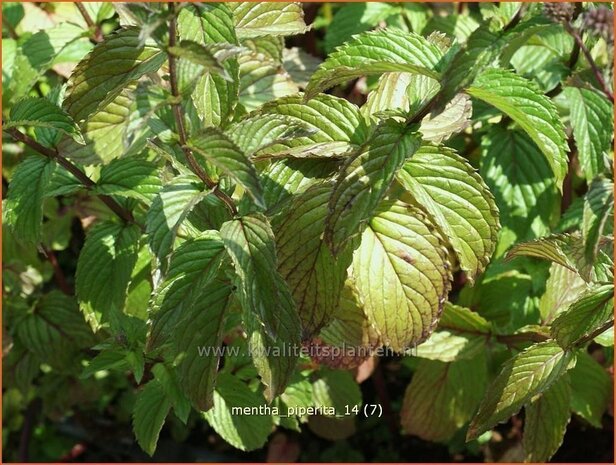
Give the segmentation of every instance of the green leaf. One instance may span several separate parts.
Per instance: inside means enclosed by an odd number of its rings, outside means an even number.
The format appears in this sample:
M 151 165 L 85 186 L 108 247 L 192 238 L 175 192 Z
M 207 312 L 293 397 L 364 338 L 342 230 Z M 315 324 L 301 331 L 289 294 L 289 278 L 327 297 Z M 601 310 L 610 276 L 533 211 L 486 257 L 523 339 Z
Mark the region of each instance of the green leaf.
M 336 256 L 347 243 L 360 233 L 391 185 L 397 172 L 406 160 L 418 150 L 420 140 L 416 132 L 412 132 L 401 124 L 389 120 L 378 126 L 370 139 L 352 156 L 346 160 L 336 181 L 329 203 L 329 214 L 326 220 L 324 238 Z
M 11 82 L 18 52 L 17 41 L 7 37 L 2 42 L 2 75 L 3 105 L 7 105 L 9 102 L 9 95 Z
M 45 98 L 27 97 L 16 102 L 11 109 L 8 120 L 3 125 L 4 129 L 23 126 L 28 127 L 54 129 L 61 131 L 78 141 L 83 143 L 83 139 L 78 129 L 70 115 L 50 101 Z
M 598 344 L 604 347 L 614 347 L 614 332 L 613 328 L 610 328 L 605 331 L 599 335 L 595 337 L 593 341 Z
M 179 45 L 169 48 L 168 52 L 179 58 L 176 62 L 178 89 L 182 97 L 186 97 L 193 93 L 197 84 L 202 82 L 201 78 L 205 76 L 213 76 L 217 85 L 224 86 L 223 80 L 235 85 L 237 77 L 237 65 L 235 57 L 227 66 L 224 62 L 242 51 L 240 47 L 227 43 L 203 44 L 188 40 L 181 40 Z
M 88 364 L 80 375 L 80 378 L 87 378 L 100 371 L 106 370 L 127 371 L 129 367 L 127 360 L 127 353 L 123 350 L 105 349 L 100 352 L 88 362 Z
M 204 191 L 196 176 L 178 176 L 160 190 L 154 199 L 146 217 L 146 230 L 150 247 L 155 255 L 162 260 L 172 251 L 177 233 L 183 222 L 192 209 L 210 193 Z
M 274 419 L 275 423 L 286 428 L 301 432 L 301 429 L 297 420 L 298 417 L 301 418 L 301 416 L 288 411 L 291 407 L 297 412 L 297 407 L 305 408 L 313 406 L 313 402 L 312 398 L 313 392 L 312 385 L 308 379 L 298 376 L 285 390 L 281 395 L 279 399 L 280 405 L 280 416 Z
M 239 83 L 239 67 L 236 58 L 232 57 L 225 61 L 223 65 L 226 75 L 232 79 L 228 80 L 217 74 L 207 74 L 196 82 L 192 96 L 195 107 L 205 127 L 225 125 L 232 116 L 238 101 Z M 181 40 L 188 40 L 204 45 L 226 43 L 234 45 L 238 44 L 233 24 L 232 14 L 227 4 L 219 3 L 188 4 L 182 8 L 178 16 L 178 31 Z
M 150 44 L 142 44 L 139 36 L 140 32 L 135 27 L 121 30 L 106 37 L 104 41 L 96 45 L 92 52 L 83 60 L 79 63 L 72 73 L 68 83 L 67 95 L 63 105 L 66 110 L 78 124 L 92 114 L 105 107 L 117 97 L 127 85 L 148 73 L 157 71 L 166 58 L 159 48 Z
M 320 184 L 311 187 L 293 199 L 283 216 L 274 225 L 279 259 L 278 270 L 289 286 L 297 306 L 302 325 L 303 339 L 310 337 L 329 322 L 340 298 L 340 294 L 347 275 L 346 270 L 350 262 L 350 255 L 336 260 L 327 246 L 321 238 L 328 212 L 328 202 L 331 191 L 331 184 Z
M 188 40 L 181 40 L 177 46 L 168 47 L 168 52 L 176 57 L 185 59 L 196 65 L 200 65 L 202 68 L 201 72 L 212 72 L 220 74 L 224 74 L 225 70 L 216 57 L 212 50 L 199 43 Z
M 479 284 L 472 288 L 466 286 L 462 291 L 458 303 L 473 309 L 492 323 L 499 332 L 510 333 L 525 325 L 534 324 L 538 321 L 539 315 L 537 309 L 536 285 L 531 275 L 518 271 L 510 265 L 495 263 L 492 269 L 488 268 L 488 274 L 484 275 Z M 538 275 L 534 280 L 545 279 L 542 273 L 538 273 L 540 268 L 533 268 Z
M 151 368 L 155 378 L 160 384 L 163 389 L 173 408 L 176 415 L 185 425 L 191 410 L 191 406 L 190 403 L 182 391 L 180 384 L 173 369 L 161 363 L 158 363 Z
M 272 163 L 261 172 L 261 181 L 264 191 L 264 197 L 269 211 L 274 212 L 280 210 L 289 200 L 293 196 L 301 194 L 309 187 L 317 183 L 321 182 L 326 178 L 334 174 L 339 165 L 331 160 L 325 159 L 288 159 L 286 160 L 279 160 Z
M 412 380 L 405 393 L 401 413 L 401 423 L 405 433 L 418 436 L 424 440 L 442 442 L 449 440 L 454 434 L 468 422 L 481 400 L 487 384 L 487 370 L 485 356 L 480 356 L 470 360 L 462 360 L 451 363 L 445 363 L 436 361 L 422 360 L 414 374 Z
M 185 315 L 192 312 L 191 308 L 198 304 L 203 290 L 216 276 L 224 257 L 224 245 L 218 233 L 214 231 L 206 231 L 198 237 L 190 239 L 181 244 L 171 255 L 168 270 L 162 282 L 155 290 L 151 301 L 149 314 L 152 321 L 151 329 L 148 338 L 148 348 L 152 349 L 171 339 L 176 323 Z
M 306 52 L 303 49 L 296 47 L 282 49 L 282 63 L 285 70 L 290 76 L 292 81 L 296 83 L 300 88 L 304 89 L 307 85 L 311 76 L 322 62 L 322 60 Z
M 240 302 L 244 311 L 257 317 L 264 326 L 266 333 L 274 340 L 279 333 L 285 332 L 287 336 L 299 340 L 299 319 L 291 297 L 291 293 L 287 284 L 277 270 L 277 260 L 274 234 L 266 217 L 260 214 L 253 214 L 224 223 L 221 228 L 220 233 L 227 251 L 231 257 L 236 271 Z M 280 314 L 295 315 L 292 321 L 281 322 Z
M 542 321 L 545 323 L 551 323 L 560 313 L 564 311 L 583 293 L 588 289 L 588 284 L 575 272 L 567 268 L 556 263 L 552 263 L 550 269 L 550 275 L 546 283 L 546 289 L 540 300 L 539 305 Z
M 21 239 L 30 242 L 36 242 L 40 239 L 41 226 L 43 215 L 43 196 L 56 168 L 56 163 L 49 158 L 38 156 L 31 156 L 24 159 L 17 167 L 11 178 L 4 209 L 6 213 L 6 222 Z
M 253 362 L 265 388 L 264 395 L 268 402 L 272 402 L 274 398 L 283 393 L 293 374 L 297 363 L 297 351 L 299 347 L 299 335 L 301 330 L 298 315 L 294 308 L 294 303 L 290 295 L 286 295 L 280 306 L 282 310 L 277 316 L 280 321 L 281 328 L 288 328 L 288 332 L 281 331 L 277 337 L 273 338 L 268 334 L 260 321 L 253 315 L 247 315 L 244 310 L 244 320 L 249 336 L 249 347 Z
M 368 129 L 357 107 L 344 99 L 328 95 L 320 95 L 305 103 L 300 95 L 281 98 L 266 104 L 261 108 L 257 114 L 275 114 L 284 116 L 294 123 L 307 127 L 311 134 L 286 141 L 271 146 L 260 152 L 271 156 L 286 156 L 305 157 L 309 156 L 326 157 L 343 154 L 365 141 L 368 133 Z
M 586 258 L 589 262 L 593 262 L 599 250 L 600 240 L 611 214 L 612 221 L 613 223 L 614 197 L 614 185 L 610 180 L 602 178 L 597 178 L 590 184 L 589 189 L 584 198 L 582 229 L 582 233 L 584 244 Z
M 174 351 L 179 360 L 177 367 L 179 380 L 183 390 L 195 406 L 201 411 L 205 411 L 213 406 L 213 395 L 220 355 L 214 351 L 220 348 L 222 344 L 224 325 L 224 318 L 231 293 L 230 286 L 223 286 L 219 283 L 212 283 L 201 290 L 191 307 L 183 307 L 185 311 L 174 327 L 173 335 L 174 341 Z M 205 349 L 211 350 L 212 353 L 200 353 Z
M 346 371 L 326 369 L 321 369 L 317 378 L 312 385 L 312 396 L 313 404 L 320 407 L 333 407 L 337 415 L 343 416 L 347 411 L 347 407 L 351 412 L 353 407 L 362 405 L 362 395 L 359 387 L 350 372 Z
M 433 15 L 421 31 L 422 35 L 428 36 L 430 34 L 436 32 L 456 39 L 459 44 L 465 44 L 471 35 L 479 26 L 479 24 L 473 16 L 459 15 L 447 15 L 447 16 Z
M 44 361 L 59 369 L 67 368 L 71 362 L 75 363 L 80 349 L 88 348 L 94 344 L 95 340 L 92 332 L 84 320 L 73 297 L 65 295 L 58 291 L 52 291 L 41 298 L 30 312 L 17 322 L 15 329 L 20 341 L 25 344 L 27 348 Z
M 144 374 L 145 368 L 145 360 L 142 349 L 139 348 L 133 351 L 129 351 L 126 355 L 126 359 L 130 369 L 132 371 L 134 378 L 137 383 L 141 383 Z
M 14 341 L 13 348 L 3 357 L 4 385 L 9 389 L 13 387 L 17 388 L 20 392 L 25 393 L 30 389 L 33 380 L 40 371 L 41 360 L 32 353 L 17 343 L 19 341 Z
M 467 435 L 467 440 L 474 439 L 497 424 L 517 413 L 522 406 L 531 401 L 533 397 L 544 392 L 557 381 L 561 378 L 564 373 L 574 365 L 575 357 L 573 353 L 565 351 L 554 342 L 549 341 L 536 344 L 508 360 L 503 366 L 500 372 L 489 388 L 481 403 L 479 410 L 471 422 Z
M 421 32 L 428 22 L 429 19 L 432 12 L 429 6 L 419 3 L 402 3 L 401 5 L 403 9 L 401 13 L 402 21 L 406 16 L 410 24 L 410 30 L 416 32 Z M 395 17 L 390 19 L 390 21 L 398 18 Z
M 2 98 L 16 99 L 26 96 L 39 79 L 54 65 L 78 61 L 92 49 L 92 44 L 85 36 L 83 28 L 71 22 L 63 22 L 54 26 L 40 30 L 41 24 L 32 25 L 30 31 L 36 31 L 28 37 L 22 34 L 20 46 L 16 51 L 12 66 L 7 66 L 9 72 L 12 68 L 11 76 L 6 76 L 3 65 L 3 76 L 9 77 L 5 82 L 3 78 L 3 89 L 8 88 L 7 96 Z M 46 17 L 46 13 L 40 13 Z M 32 14 L 33 10 L 28 13 Z M 33 9 L 41 11 L 37 8 Z
M 306 89 L 305 99 L 311 99 L 321 92 L 342 83 L 362 76 L 380 74 L 388 72 L 406 72 L 428 76 L 434 79 L 439 79 L 437 68 L 443 54 L 440 48 L 417 34 L 391 29 L 383 30 L 363 33 L 356 36 L 328 56 L 313 75 Z
M 438 327 L 466 333 L 483 334 L 489 334 L 491 331 L 491 326 L 488 321 L 476 312 L 461 306 L 446 302 L 444 308 Z
M 398 172 L 397 179 L 413 197 L 417 203 L 426 209 L 451 244 L 457 255 L 462 269 L 466 271 L 469 278 L 472 282 L 476 275 L 484 270 L 494 251 L 499 228 L 498 211 L 492 195 L 481 178 L 467 161 L 448 148 L 428 145 L 424 145 L 404 165 L 403 169 Z
M 472 112 L 472 107 L 470 99 L 466 94 L 457 94 L 446 106 L 443 111 L 433 116 L 429 115 L 422 120 L 420 130 L 424 140 L 440 143 L 467 128 L 470 124 L 470 120 Z
M 96 191 L 102 194 L 111 195 L 117 195 L 131 198 L 135 198 L 144 202 L 150 204 L 161 188 L 162 184 L 158 174 L 159 168 L 156 164 L 142 158 L 132 157 L 127 157 L 115 160 L 101 169 L 100 177 L 96 187 Z
M 499 55 L 504 42 L 501 35 L 493 31 L 489 22 L 481 25 L 474 31 L 470 34 L 464 48 L 460 49 L 444 72 L 442 83 L 443 91 L 442 99 L 443 103 L 447 102 L 453 98 L 460 90 L 472 83 L 474 79 L 485 67 L 496 59 Z
M 266 387 L 265 396 L 269 401 L 284 391 L 295 366 L 297 355 L 295 351 L 300 341 L 300 320 L 289 287 L 277 270 L 277 260 L 273 233 L 266 218 L 259 214 L 253 214 L 222 224 L 221 233 L 227 251 L 231 257 L 235 267 L 238 295 L 243 311 L 243 316 L 249 337 L 251 355 L 263 383 Z
M 383 342 L 396 351 L 404 351 L 409 347 L 427 338 L 435 327 L 450 288 L 451 272 L 446 248 L 434 225 L 416 208 L 399 202 L 380 207 L 363 233 L 360 246 L 354 253 L 353 271 L 360 297 L 369 320 L 381 337 Z
M 514 242 L 529 240 L 549 234 L 551 226 L 560 210 L 560 201 L 550 166 L 531 139 L 522 130 L 506 129 L 492 124 L 489 131 L 482 139 L 482 150 L 480 172 L 494 196 L 500 212 L 500 217 L 503 227 L 497 252 L 498 256 Z
M 600 328 L 606 323 L 613 320 L 614 309 L 613 300 L 614 289 L 613 285 L 602 285 L 590 289 L 574 302 L 570 306 L 568 310 L 560 314 L 553 322 L 551 326 L 551 334 L 563 348 L 568 349 L 574 346 L 582 338 L 591 334 Z
M 186 228 L 186 232 L 189 236 L 194 237 L 199 236 L 203 230 L 219 229 L 222 224 L 231 218 L 231 214 L 226 204 L 217 197 L 213 195 L 209 195 L 196 205 L 187 217 Z
M 77 263 L 75 287 L 80 306 L 87 320 L 94 329 L 98 329 L 103 322 L 109 322 L 113 324 L 117 315 L 123 312 L 132 270 L 136 262 L 139 248 L 138 243 L 141 234 L 137 226 L 125 226 L 111 222 L 99 222 L 88 233 Z
M 578 197 L 573 200 L 571 204 L 562 214 L 557 226 L 553 232 L 562 233 L 578 230 L 581 230 L 581 226 L 583 217 L 583 213 L 584 197 Z
M 247 52 L 242 54 L 238 60 L 240 68 L 240 78 L 239 101 L 247 111 L 252 111 L 257 109 L 267 102 L 286 96 L 299 93 L 299 88 L 291 79 L 290 75 L 281 67 L 279 63 L 270 59 L 264 54 L 253 52 Z
M 221 43 L 238 44 L 233 24 L 232 14 L 229 8 L 229 4 L 203 3 L 197 4 L 188 4 L 183 6 L 178 15 L 178 29 L 181 40 L 188 40 L 202 44 L 210 44 Z
M 535 16 L 512 27 L 502 27 L 509 22 L 509 18 L 497 13 L 497 17 L 490 19 L 482 24 L 469 35 L 466 46 L 459 50 L 451 60 L 444 74 L 442 95 L 439 101 L 444 103 L 450 100 L 453 96 L 473 82 L 476 76 L 488 67 L 498 61 L 504 67 L 508 67 L 512 55 L 530 39 L 533 35 L 555 25 L 555 24 L 543 16 Z
M 386 114 L 386 110 L 395 110 L 399 109 L 405 112 L 410 112 L 411 104 L 407 90 L 419 82 L 424 83 L 433 83 L 436 91 L 438 88 L 438 83 L 433 79 L 404 72 L 389 72 L 383 74 L 379 79 L 376 87 L 369 92 L 366 103 L 362 106 L 361 111 L 364 116 L 378 116 L 381 112 Z
M 364 312 L 356 287 L 352 279 L 348 278 L 341 292 L 339 302 L 333 311 L 331 322 L 321 331 L 318 337 L 326 344 L 337 347 L 347 347 L 355 349 L 364 348 L 373 348 L 380 345 L 379 336 L 371 325 L 367 317 Z
M 197 111 L 205 126 L 224 126 L 231 119 L 237 105 L 239 97 L 239 67 L 236 59 L 231 59 L 226 62 L 226 70 L 232 76 L 232 80 L 228 81 L 218 75 L 207 74 L 196 83 L 193 95 L 193 101 Z
M 241 412 L 245 409 L 258 408 L 266 403 L 262 395 L 253 391 L 240 380 L 226 373 L 221 373 L 214 394 L 214 407 L 204 415 L 205 419 L 224 440 L 236 448 L 246 451 L 260 448 L 264 445 L 273 428 L 273 418 L 268 415 L 251 414 L 238 416 L 234 408 Z
M 569 407 L 571 395 L 568 376 L 565 375 L 538 398 L 525 407 L 525 415 L 524 432 L 522 440 L 522 444 L 527 462 L 543 463 L 548 461 L 558 449 L 562 443 L 570 417 Z
M 517 123 L 530 137 L 537 145 L 548 161 L 556 178 L 556 186 L 562 190 L 562 183 L 567 172 L 568 159 L 566 154 L 568 150 L 564 128 L 554 105 L 549 98 L 542 94 L 533 83 L 509 71 L 494 69 L 489 69 L 478 76 L 471 87 L 466 90 L 471 96 L 481 100 L 493 106 L 504 113 Z
M 485 345 L 491 335 L 491 327 L 488 321 L 476 313 L 466 308 L 446 302 L 436 330 L 426 341 L 422 343 L 413 351 L 413 355 L 418 357 L 445 362 L 451 362 L 461 359 L 475 358 L 480 351 L 485 350 Z
M 324 41 L 325 51 L 329 54 L 338 46 L 346 42 L 355 35 L 364 32 L 373 28 L 393 14 L 400 13 L 400 9 L 392 5 L 379 2 L 363 2 L 361 3 L 351 3 L 343 4 L 333 17 L 331 22 L 326 29 Z
M 304 21 L 304 15 L 302 6 L 300 2 L 231 2 L 227 4 L 233 13 L 234 24 L 239 38 L 242 39 L 258 37 L 270 35 L 273 36 L 283 36 L 301 34 L 309 30 Z
M 431 99 L 435 97 L 440 88 L 439 82 L 432 77 L 404 72 L 390 72 L 384 74 L 380 77 L 376 87 L 371 90 L 366 101 L 361 110 L 366 119 L 370 118 L 376 120 L 386 117 L 393 112 L 398 113 L 396 116 L 409 120 L 428 104 Z M 443 47 L 442 36 L 430 35 L 426 40 L 444 51 L 449 45 L 448 41 Z M 448 101 L 447 106 L 449 110 L 446 114 L 450 115 L 459 107 Z M 428 134 L 430 115 L 423 118 L 428 124 Z M 459 95 L 459 99 L 468 100 L 468 96 Z M 440 121 L 446 123 L 444 114 Z M 465 114 L 465 105 L 461 108 Z
M 43 145 L 50 147 L 56 147 L 61 137 L 67 133 L 54 127 L 43 127 L 39 126 L 34 128 L 35 139 Z M 54 106 L 53 112 L 56 109 L 63 113 L 65 112 L 59 108 L 64 97 L 65 90 L 65 86 L 61 85 L 56 85 L 43 97 Z M 80 143 L 84 143 L 83 137 L 71 117 L 70 122 L 73 128 L 73 131 L 77 131 L 76 137 Z
M 510 62 L 514 67 L 518 74 L 531 78 L 546 92 L 552 90 L 570 75 L 567 58 L 571 55 L 573 47 L 573 39 L 560 24 L 554 24 L 536 32 L 526 44 L 520 47 L 513 53 Z
M 215 128 L 207 128 L 194 135 L 187 143 L 191 150 L 219 169 L 225 175 L 229 177 L 242 186 L 253 199 L 258 207 L 265 208 L 265 204 L 263 200 L 261 188 L 255 167 L 245 154 L 225 135 Z
M 612 117 L 613 113 L 613 105 L 599 92 L 593 89 L 572 87 L 564 87 L 564 94 L 569 102 L 570 108 L 570 119 L 581 167 L 588 182 L 598 175 L 605 174 L 609 163 L 609 152 L 613 135 Z
M 287 141 L 292 141 L 297 137 L 303 136 L 309 133 L 307 124 L 292 118 L 275 114 L 268 114 L 264 115 L 256 114 L 231 125 L 226 133 L 245 155 L 252 156 L 257 152 L 278 143 L 283 143 Z
M 606 410 L 613 395 L 612 379 L 605 369 L 588 354 L 584 351 L 578 351 L 577 356 L 577 362 L 575 367 L 569 371 L 569 375 L 571 382 L 571 410 L 575 413 L 583 418 L 596 428 L 601 428 L 603 415 Z
M 519 256 L 525 256 L 534 257 L 553 262 L 562 266 L 580 275 L 586 282 L 590 282 L 590 272 L 586 270 L 587 266 L 583 256 L 584 253 L 582 240 L 579 234 L 575 233 L 569 234 L 555 234 L 531 241 L 515 245 L 507 254 L 507 258 Z
M 285 39 L 281 36 L 264 36 L 248 39 L 243 39 L 241 42 L 243 47 L 245 47 L 251 51 L 262 54 L 269 60 L 273 60 L 274 62 L 281 63 L 283 59 L 283 52 L 285 48 Z
M 134 116 L 137 109 L 135 91 L 134 86 L 127 86 L 113 100 L 104 106 L 99 107 L 97 111 L 88 117 L 86 121 L 81 124 L 81 129 L 86 145 L 79 144 L 69 137 L 63 137 L 58 144 L 57 148 L 60 155 L 71 160 L 83 165 L 104 164 L 127 153 L 132 144 L 136 144 L 140 140 L 134 133 L 135 125 Z
M 137 395 L 133 412 L 133 430 L 138 443 L 145 452 L 152 456 L 156 449 L 159 435 L 171 405 L 160 383 L 155 379 L 148 382 L 142 390 Z

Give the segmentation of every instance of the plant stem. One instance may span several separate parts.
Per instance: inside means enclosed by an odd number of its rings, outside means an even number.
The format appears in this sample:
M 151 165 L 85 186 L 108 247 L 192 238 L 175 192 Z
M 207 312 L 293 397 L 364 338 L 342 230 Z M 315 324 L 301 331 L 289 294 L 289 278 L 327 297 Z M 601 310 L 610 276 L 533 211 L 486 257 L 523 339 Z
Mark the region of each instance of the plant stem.
M 567 72 L 567 76 L 571 75 L 576 64 L 579 58 L 580 48 L 578 43 L 574 41 L 574 43 L 572 51 L 566 66 L 568 70 Z M 559 82 L 557 86 L 545 94 L 546 96 L 551 98 L 559 94 L 562 90 L 562 82 Z
M 401 11 L 400 15 L 403 21 L 403 22 L 410 32 L 415 32 L 413 28 L 412 24 L 406 13 L 403 11 Z M 397 2 L 397 6 L 402 10 L 404 9 L 404 3 L 406 2 Z
M 54 160 L 77 178 L 86 188 L 90 189 L 96 186 L 95 182 L 91 180 L 88 176 L 75 165 L 65 158 L 59 155 L 56 149 L 52 149 L 44 146 L 15 128 L 3 129 L 6 132 L 17 141 L 22 143 L 43 155 Z M 98 195 L 102 202 L 119 217 L 127 223 L 137 224 L 131 212 L 120 205 L 116 200 L 109 196 L 105 195 Z
M 41 409 L 41 398 L 35 398 L 30 403 L 26 411 L 19 444 L 19 453 L 18 451 L 19 462 L 25 463 L 29 461 L 29 451 L 30 441 L 35 427 L 38 421 L 39 414 Z
M 612 90 L 608 87 L 601 72 L 584 43 L 578 31 L 574 27 L 567 23 L 564 24 L 565 29 L 573 38 L 580 48 L 590 66 L 601 89 L 613 104 L 614 98 Z
M 88 27 L 94 31 L 93 40 L 98 43 L 103 41 L 103 37 L 102 32 L 99 25 L 94 22 L 89 14 L 83 5 L 79 2 L 75 2 L 75 4 L 86 23 Z
M 516 343 L 525 342 L 542 342 L 546 341 L 550 339 L 550 337 L 541 333 L 537 332 L 530 332 L 526 333 L 521 333 L 509 335 L 496 335 L 495 338 L 497 341 L 506 345 L 511 345 Z
M 43 247 L 43 252 L 53 269 L 54 273 L 54 278 L 58 286 L 63 293 L 67 295 L 73 295 L 74 293 L 71 287 L 66 280 L 65 276 L 60 266 L 56 256 L 52 250 L 47 248 L 48 247 Z
M 518 10 L 515 14 L 514 16 L 505 27 L 504 26 L 503 32 L 507 32 L 513 28 L 521 21 L 523 13 L 525 12 L 526 6 L 525 4 L 521 4 L 520 8 Z
M 577 150 L 574 139 L 570 136 L 567 141 L 569 149 L 568 158 L 568 168 L 567 173 L 563 181 L 563 192 L 561 202 L 561 212 L 565 212 L 571 204 L 573 199 L 573 179 L 575 171 L 575 166 L 574 161 L 577 155 Z
M 614 325 L 614 320 L 612 319 L 605 323 L 594 331 L 587 335 L 582 338 L 576 342 L 575 347 L 580 347 L 589 342 L 601 334 L 606 331 Z
M 2 19 L 2 23 L 7 30 L 10 38 L 14 40 L 18 40 L 19 38 L 18 34 L 16 32 L 14 27 L 3 17 Z
M 186 133 L 180 100 L 180 94 L 177 83 L 176 57 L 170 53 L 168 55 L 171 91 L 176 100 L 172 105 L 173 112 L 181 147 L 190 168 L 200 179 L 208 189 L 212 189 L 213 194 L 217 196 L 226 206 L 234 217 L 238 213 L 234 201 L 226 194 L 220 190 L 218 183 L 212 180 L 195 158 L 192 152 L 186 145 L 187 141 Z M 176 45 L 177 25 L 176 11 L 174 2 L 169 2 L 169 8 L 171 15 L 169 30 L 169 47 L 173 47 Z

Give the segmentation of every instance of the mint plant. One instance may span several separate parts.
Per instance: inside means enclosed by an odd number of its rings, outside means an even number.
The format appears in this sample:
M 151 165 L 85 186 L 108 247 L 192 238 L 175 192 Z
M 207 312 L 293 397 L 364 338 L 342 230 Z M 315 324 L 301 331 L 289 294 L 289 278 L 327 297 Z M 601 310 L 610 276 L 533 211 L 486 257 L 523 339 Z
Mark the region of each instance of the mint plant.
M 599 428 L 613 389 L 607 370 L 613 362 L 613 88 L 612 5 L 483 3 L 443 15 L 423 4 L 350 4 L 321 6 L 313 25 L 307 25 L 301 3 L 168 3 L 3 4 L 3 179 L 9 186 L 3 201 L 4 404 L 8 445 L 16 444 L 38 407 L 45 425 L 98 410 L 119 424 L 130 421 L 138 446 L 153 456 L 163 427 L 181 438 L 206 423 L 229 445 L 247 452 L 266 446 L 274 430 L 312 431 L 325 438 L 339 439 L 376 404 L 395 431 L 472 453 L 489 450 L 496 425 L 525 415 L 517 460 L 548 461 L 558 450 L 572 416 Z M 377 364 L 399 363 L 407 393 L 392 402 L 381 389 L 377 402 L 363 400 L 357 372 L 372 372 Z M 323 61 L 294 45 L 307 36 L 322 38 Z M 28 443 L 19 456 L 9 448 L 8 456 L 27 462 Z

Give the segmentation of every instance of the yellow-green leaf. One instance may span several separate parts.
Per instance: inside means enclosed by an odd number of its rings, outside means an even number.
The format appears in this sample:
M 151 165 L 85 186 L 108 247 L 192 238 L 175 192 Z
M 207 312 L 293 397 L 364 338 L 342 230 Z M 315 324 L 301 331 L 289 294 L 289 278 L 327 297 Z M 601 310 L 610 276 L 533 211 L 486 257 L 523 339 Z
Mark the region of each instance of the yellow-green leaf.
M 436 232 L 436 228 L 420 210 L 400 202 L 394 204 L 386 203 L 379 208 L 362 235 L 361 244 L 354 254 L 353 273 L 366 315 L 384 343 L 396 351 L 402 351 L 426 339 L 436 326 L 450 287 L 451 272 L 447 252 L 442 237 Z

